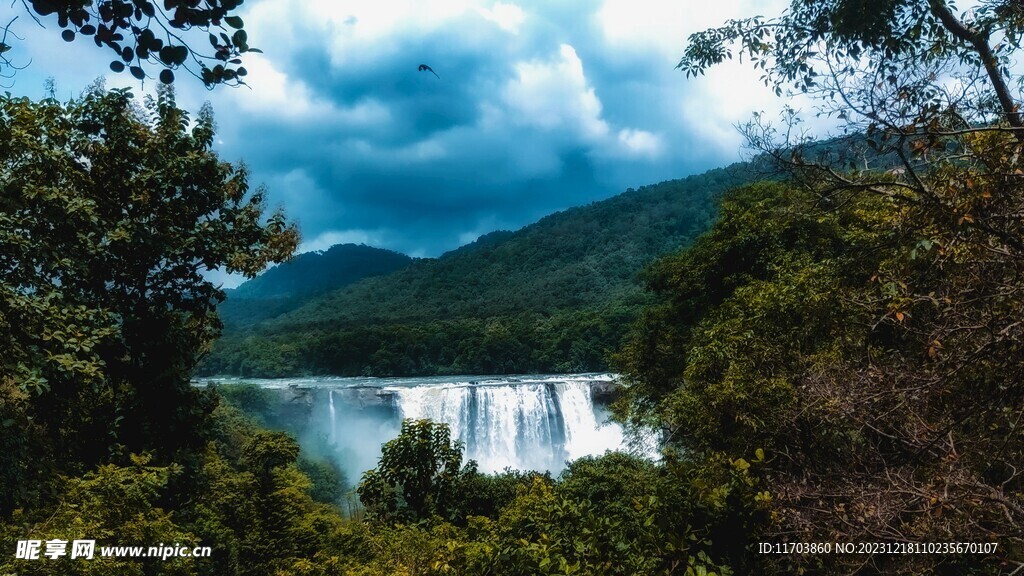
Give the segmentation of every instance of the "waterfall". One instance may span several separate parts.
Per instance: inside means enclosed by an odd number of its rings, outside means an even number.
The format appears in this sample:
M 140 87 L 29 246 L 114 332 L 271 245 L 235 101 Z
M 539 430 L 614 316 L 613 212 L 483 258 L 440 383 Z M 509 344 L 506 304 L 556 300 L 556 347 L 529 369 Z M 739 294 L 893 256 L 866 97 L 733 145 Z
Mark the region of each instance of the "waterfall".
M 590 395 L 590 382 L 576 380 L 505 382 L 494 384 L 459 383 L 393 389 L 400 418 L 428 419 L 449 424 L 453 438 L 465 444 L 466 457 L 477 461 L 482 471 L 493 472 L 506 468 L 556 471 L 562 469 L 566 461 L 620 447 L 623 439 L 619 426 L 604 426 L 598 421 Z
M 329 390 L 329 406 L 330 428 L 330 444 L 336 444 L 337 438 L 337 420 L 334 402 L 334 390 Z
M 318 458 L 327 458 L 341 469 L 350 483 L 356 483 L 364 472 L 378 465 L 382 445 L 398 436 L 402 418 L 428 419 L 449 424 L 453 439 L 463 442 L 465 458 L 475 460 L 483 472 L 501 472 L 506 468 L 560 472 L 568 461 L 613 450 L 627 450 L 649 458 L 658 458 L 658 438 L 654 430 L 635 446 L 626 444 L 622 428 L 617 423 L 604 423 L 606 406 L 600 403 L 616 386 L 614 374 L 573 374 L 569 375 L 527 375 L 482 377 L 450 376 L 400 378 L 344 377 L 317 377 L 288 379 L 246 380 L 279 394 L 278 411 L 307 453 Z
M 562 415 L 565 420 L 566 440 L 566 452 L 570 461 L 584 456 L 600 454 L 606 449 L 621 447 L 625 440 L 620 426 L 601 425 L 596 416 L 589 389 L 585 382 L 560 382 L 555 384 Z

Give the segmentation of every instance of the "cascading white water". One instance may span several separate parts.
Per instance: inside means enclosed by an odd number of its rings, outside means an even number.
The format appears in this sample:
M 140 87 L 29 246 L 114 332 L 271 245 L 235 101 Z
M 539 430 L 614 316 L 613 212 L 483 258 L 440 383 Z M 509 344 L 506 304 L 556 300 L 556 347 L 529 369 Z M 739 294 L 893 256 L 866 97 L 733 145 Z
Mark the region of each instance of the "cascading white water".
M 330 427 L 330 442 L 335 445 L 337 441 L 337 420 L 334 402 L 334 390 L 329 390 L 329 405 Z
M 481 470 L 492 472 L 509 468 L 560 471 L 566 461 L 620 447 L 622 443 L 622 433 L 618 426 L 603 426 L 598 422 L 590 394 L 590 384 L 585 381 L 540 381 L 521 383 L 506 383 L 485 385 L 457 384 L 395 389 L 400 418 L 429 419 L 450 425 L 453 439 L 461 440 L 466 446 L 466 457 L 477 461 Z
M 627 445 L 620 425 L 603 423 L 603 409 L 592 401 L 593 386 L 600 386 L 605 394 L 614 384 L 613 374 L 579 374 L 494 377 L 477 380 L 448 376 L 405 378 L 346 378 L 332 377 L 259 380 L 246 380 L 267 389 L 281 391 L 281 413 L 308 419 L 294 428 L 301 445 L 314 456 L 329 458 L 342 469 L 351 484 L 378 463 L 382 444 L 398 436 L 402 418 L 427 418 L 450 425 L 453 439 L 464 442 L 466 458 L 476 460 L 483 471 L 494 472 L 506 469 L 562 471 L 567 461 L 609 450 L 627 450 L 657 459 L 657 439 L 653 434 L 637 446 Z
M 601 425 L 597 418 L 587 384 L 582 382 L 559 382 L 555 385 L 560 406 L 560 412 L 565 421 L 566 440 L 565 444 L 568 459 L 572 460 L 589 455 L 602 454 L 606 449 L 623 447 L 624 439 L 621 427 L 614 425 Z

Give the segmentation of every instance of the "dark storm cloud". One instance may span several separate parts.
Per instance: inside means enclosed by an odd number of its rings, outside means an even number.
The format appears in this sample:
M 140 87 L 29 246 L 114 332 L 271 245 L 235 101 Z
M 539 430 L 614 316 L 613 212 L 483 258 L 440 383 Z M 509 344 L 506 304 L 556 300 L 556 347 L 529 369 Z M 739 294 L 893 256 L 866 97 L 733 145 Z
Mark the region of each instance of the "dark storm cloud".
M 549 212 L 607 197 L 625 188 L 688 174 L 727 160 L 720 154 L 693 154 L 688 146 L 671 146 L 653 132 L 665 126 L 665 112 L 672 107 L 681 78 L 670 88 L 663 87 L 673 62 L 604 46 L 596 18 L 597 2 L 523 7 L 527 17 L 513 34 L 470 10 L 437 24 L 395 31 L 375 47 L 331 42 L 331 35 L 358 34 L 363 19 L 349 15 L 330 25 L 321 20 L 292 22 L 287 53 L 272 59 L 274 68 L 305 88 L 307 97 L 345 110 L 372 104 L 384 113 L 366 124 L 335 122 L 328 113 L 300 118 L 249 114 L 234 137 L 225 137 L 225 149 L 247 159 L 256 174 L 272 184 L 272 198 L 281 201 L 300 222 L 307 241 L 314 242 L 323 234 L 365 231 L 395 249 L 434 256 L 494 227 L 518 228 Z M 622 130 L 639 132 L 661 148 L 630 153 L 619 136 Z M 235 110 L 218 111 L 223 124 L 234 123 Z M 430 65 L 441 78 L 416 70 L 421 62 Z M 581 78 L 571 78 L 573 60 L 583 68 Z
M 737 139 L 730 125 L 750 114 L 746 109 L 729 110 L 725 91 L 708 99 L 709 87 L 687 82 L 674 68 L 687 28 L 700 10 L 710 25 L 730 15 L 703 7 L 678 9 L 667 2 L 636 8 L 625 2 L 537 2 L 520 4 L 383 0 L 371 3 L 321 0 L 249 0 L 244 15 L 251 40 L 267 54 L 247 59 L 252 89 L 206 91 L 186 78 L 179 82 L 179 103 L 194 109 L 210 98 L 218 118 L 220 152 L 230 160 L 245 159 L 254 181 L 268 184 L 271 204 L 281 204 L 300 224 L 308 247 L 323 248 L 334 240 L 363 241 L 419 255 L 435 255 L 497 228 L 518 228 L 550 212 L 612 196 L 624 189 L 702 171 L 738 158 Z M 104 72 L 108 55 L 81 48 L 72 54 L 59 47 L 29 78 L 36 83 L 42 74 L 57 76 L 59 85 L 81 87 L 90 79 L 80 71 Z M 622 20 L 644 10 L 660 14 L 634 24 Z M 429 64 L 439 75 L 416 71 L 419 64 Z M 52 40 L 29 43 L 45 52 Z M 728 79 L 713 90 L 731 89 Z M 112 83 L 131 82 L 122 75 Z

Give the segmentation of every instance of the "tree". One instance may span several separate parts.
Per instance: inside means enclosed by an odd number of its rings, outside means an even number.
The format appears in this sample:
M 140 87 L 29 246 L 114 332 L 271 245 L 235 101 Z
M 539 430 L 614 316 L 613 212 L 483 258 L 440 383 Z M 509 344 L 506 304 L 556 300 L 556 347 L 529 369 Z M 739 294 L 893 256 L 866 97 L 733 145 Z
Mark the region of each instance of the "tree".
M 791 110 L 782 132 L 758 118 L 743 128 L 754 148 L 772 155 L 799 180 L 808 180 L 823 196 L 865 191 L 962 215 L 965 205 L 953 203 L 941 190 L 929 185 L 924 175 L 955 151 L 966 151 L 979 144 L 971 135 L 982 133 L 1008 135 L 1002 139 L 984 139 L 984 146 L 1002 148 L 990 156 L 1013 156 L 1015 146 L 1024 141 L 1024 120 L 1019 112 L 1021 77 L 1011 75 L 1012 57 L 1020 49 L 1024 28 L 1024 12 L 1018 3 L 1001 0 L 985 2 L 960 15 L 946 0 L 794 0 L 784 16 L 770 20 L 758 17 L 727 22 L 724 26 L 693 34 L 678 67 L 690 75 L 701 74 L 711 66 L 733 56 L 748 57 L 754 67 L 764 71 L 763 80 L 781 94 L 785 87 L 816 97 L 820 113 L 844 120 L 851 143 L 838 154 L 819 155 L 807 135 L 797 130 L 800 119 Z M 1017 223 L 997 216 L 970 214 L 958 224 L 982 230 L 1015 251 L 1024 250 Z M 999 212 L 1012 212 L 1004 203 Z
M 190 372 L 220 331 L 215 306 L 224 293 L 202 275 L 216 267 L 253 276 L 269 263 L 287 259 L 297 244 L 297 232 L 280 211 L 264 217 L 264 190 L 249 194 L 246 168 L 225 163 L 211 150 L 214 132 L 212 112 L 206 107 L 194 120 L 174 105 L 173 93 L 167 88 L 139 107 L 128 90 L 105 91 L 95 87 L 78 100 L 65 103 L 0 97 L 0 268 L 0 381 L 9 392 L 0 399 L 3 427 L 22 440 L 4 439 L 24 451 L 37 450 L 40 458 L 20 458 L 42 478 L 44 462 L 64 469 L 87 468 L 130 451 L 154 450 L 162 461 L 170 460 L 180 448 L 201 445 L 205 418 L 214 405 L 212 397 L 189 386 Z M 13 494 L 25 487 L 4 470 L 0 493 Z
M 115 58 L 109 66 L 113 72 L 129 71 L 138 80 L 146 79 L 146 66 L 159 67 L 158 77 L 163 84 L 174 82 L 174 70 L 182 69 L 197 77 L 209 88 L 219 84 L 240 85 L 247 73 L 240 59 L 241 54 L 261 51 L 249 46 L 243 20 L 235 13 L 244 0 L 165 0 L 158 2 L 147 0 L 21 0 L 22 5 L 40 25 L 39 17 L 55 17 L 64 42 L 74 42 L 79 36 L 90 37 L 98 48 L 105 46 L 114 52 Z M 13 19 L 4 27 L 5 35 L 0 44 L 0 73 L 9 75 L 18 68 L 4 54 L 12 47 L 6 42 Z M 197 42 L 205 42 L 207 37 L 210 45 L 209 52 L 196 47 Z M 201 31 L 205 39 L 192 31 Z
M 62 487 L 61 502 L 51 513 L 32 523 L 24 522 L 25 530 L 6 534 L 11 542 L 16 539 L 60 540 L 68 542 L 66 552 L 70 553 L 73 541 L 85 537 L 102 543 L 117 540 L 155 546 L 161 543 L 191 548 L 201 545 L 198 538 L 187 529 L 175 523 L 174 515 L 161 507 L 160 496 L 165 491 L 170 478 L 181 471 L 176 466 L 158 467 L 149 466 L 149 457 L 134 456 L 123 466 L 103 465 L 81 477 L 68 478 Z M 69 554 L 46 562 L 18 560 L 11 556 L 0 560 L 0 565 L 4 570 L 34 576 L 69 574 L 89 576 L 141 576 L 145 574 L 163 574 L 181 576 L 196 574 L 199 570 L 194 558 L 174 558 L 166 560 L 159 558 L 99 558 L 101 543 L 95 547 L 93 562 L 80 558 L 72 559 Z
M 1001 0 L 985 2 L 960 15 L 946 0 L 794 0 L 785 15 L 771 19 L 759 17 L 729 21 L 725 25 L 693 34 L 678 67 L 689 76 L 702 74 L 710 67 L 734 56 L 747 57 L 754 67 L 764 72 L 762 79 L 779 94 L 789 88 L 816 98 L 820 113 L 841 119 L 860 146 L 826 157 L 807 158 L 815 151 L 807 135 L 796 129 L 800 119 L 790 111 L 785 130 L 780 132 L 758 118 L 744 128 L 753 146 L 784 162 L 799 177 L 811 177 L 832 185 L 828 192 L 856 187 L 880 194 L 923 197 L 928 202 L 939 203 L 943 200 L 921 181 L 920 175 L 944 156 L 940 149 L 962 143 L 962 137 L 979 131 L 1009 134 L 1017 142 L 1024 142 L 1024 122 L 1019 111 L 1021 78 L 1013 78 L 1010 67 L 1013 55 L 1021 48 L 1024 14 L 1018 3 Z M 883 179 L 852 179 L 845 169 L 852 168 L 898 168 Z M 967 222 L 1014 244 L 1013 236 L 982 222 Z
M 876 569 L 887 572 L 1015 570 L 1024 531 L 1023 469 L 1024 355 L 1020 317 L 1024 312 L 1024 202 L 1023 135 L 1010 59 L 1019 52 L 1023 13 L 1015 2 L 985 2 L 962 14 L 942 0 L 794 0 L 782 18 L 740 20 L 693 35 L 679 67 L 692 76 L 737 53 L 752 59 L 769 85 L 815 96 L 821 112 L 843 119 L 848 136 L 822 144 L 799 132 L 799 115 L 789 110 L 781 130 L 757 118 L 743 128 L 751 143 L 786 168 L 793 184 L 766 196 L 747 190 L 734 193 L 724 202 L 721 222 L 689 252 L 662 262 L 649 279 L 662 298 L 645 316 L 622 358 L 634 384 L 619 413 L 665 427 L 668 446 L 699 465 L 722 453 L 734 459 L 755 449 L 767 455 L 762 471 L 775 504 L 774 534 L 788 538 L 925 542 L 999 537 L 1005 547 L 991 556 L 900 557 L 877 562 Z M 853 573 L 862 561 L 835 557 L 760 559 L 762 572 L 790 573 L 801 568 Z
M 961 103 L 979 119 L 1003 122 L 1017 138 L 1024 139 L 1023 124 L 1017 109 L 1018 98 L 1008 84 L 1010 57 L 1019 47 L 1024 26 L 1024 12 L 1017 3 L 1001 0 L 980 3 L 976 8 L 959 16 L 946 0 L 793 0 L 787 13 L 771 20 L 760 17 L 728 21 L 724 26 L 693 34 L 678 67 L 689 75 L 702 74 L 708 67 L 733 57 L 733 44 L 738 43 L 738 56 L 747 56 L 755 67 L 764 71 L 764 81 L 780 91 L 788 84 L 803 92 L 819 95 L 837 106 L 850 108 L 847 115 L 863 114 L 873 121 L 894 125 L 903 114 L 940 113 L 943 104 Z M 965 81 L 965 85 L 948 87 L 950 76 Z M 977 86 L 979 76 L 988 80 L 986 87 Z
M 427 420 L 416 421 L 408 419 L 403 421 L 399 437 L 384 444 L 379 466 L 365 474 L 358 488 L 360 499 L 369 512 L 383 518 L 429 519 L 433 514 L 452 519 L 458 512 L 461 489 L 467 478 L 477 475 L 475 462 L 471 461 L 463 468 L 461 444 L 452 443 L 448 425 Z

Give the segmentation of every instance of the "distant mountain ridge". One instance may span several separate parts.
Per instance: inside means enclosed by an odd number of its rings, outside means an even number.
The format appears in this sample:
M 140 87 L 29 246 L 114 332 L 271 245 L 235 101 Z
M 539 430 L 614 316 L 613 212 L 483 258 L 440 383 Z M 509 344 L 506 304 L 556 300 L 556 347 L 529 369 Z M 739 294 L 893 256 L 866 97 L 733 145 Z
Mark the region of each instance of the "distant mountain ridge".
M 237 288 L 224 290 L 228 299 L 220 305 L 218 309 L 228 331 L 256 323 L 282 314 L 300 306 L 313 297 L 348 285 L 366 278 L 388 274 L 411 265 L 416 259 L 397 252 L 368 246 L 348 243 L 335 245 L 324 251 L 307 252 L 295 255 L 291 260 L 269 269 L 258 276 L 241 284 Z
M 433 260 L 425 260 L 389 276 L 373 278 L 329 293 L 269 323 L 276 329 L 317 325 L 335 325 L 368 322 L 420 321 L 443 318 L 488 317 L 529 312 L 548 313 L 603 304 L 618 298 L 641 296 L 637 274 L 656 257 L 683 246 L 707 228 L 714 219 L 716 195 L 751 179 L 745 163 L 709 171 L 703 174 L 630 190 L 605 200 L 551 214 L 515 232 L 496 231 Z
M 324 251 L 315 251 L 298 254 L 288 261 L 271 269 L 227 292 L 231 298 L 283 298 L 312 295 L 339 288 L 366 277 L 388 274 L 411 264 L 415 259 L 399 252 L 358 244 L 348 243 L 335 245 Z
M 246 376 L 282 376 L 304 374 L 366 375 L 419 375 L 460 372 L 467 373 L 559 372 L 607 369 L 607 358 L 647 298 L 639 279 L 640 272 L 656 258 L 684 247 L 710 226 L 716 216 L 716 201 L 721 192 L 765 177 L 749 163 L 740 163 L 688 177 L 630 190 L 609 199 L 555 213 L 517 231 L 492 233 L 435 259 L 418 260 L 390 274 L 371 277 L 311 297 L 291 298 L 288 310 L 260 310 L 259 322 L 228 322 L 228 331 L 198 371 L 202 374 L 232 374 Z

